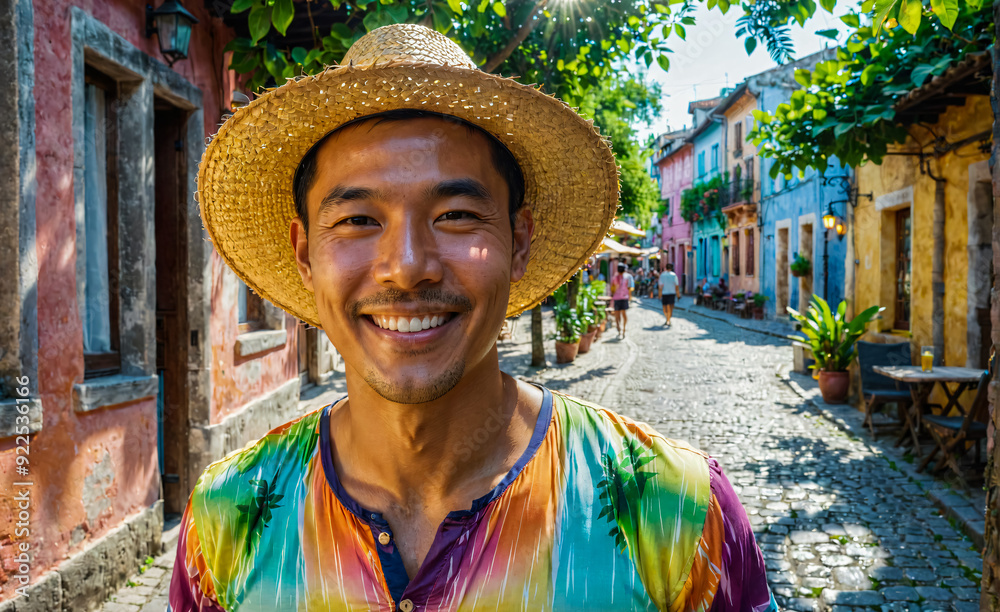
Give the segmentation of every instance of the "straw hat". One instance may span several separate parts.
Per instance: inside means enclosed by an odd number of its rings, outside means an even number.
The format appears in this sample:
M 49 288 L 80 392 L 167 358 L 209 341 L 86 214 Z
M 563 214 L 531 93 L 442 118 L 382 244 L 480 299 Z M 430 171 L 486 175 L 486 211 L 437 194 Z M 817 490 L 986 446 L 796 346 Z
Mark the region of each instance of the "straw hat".
M 525 177 L 525 205 L 531 209 L 535 222 L 527 273 L 512 286 L 506 316 L 514 316 L 536 305 L 572 275 L 600 245 L 613 219 L 618 203 L 618 174 L 610 147 L 592 126 L 564 103 L 529 86 L 481 71 L 455 43 L 431 29 L 407 23 L 377 28 L 354 43 L 339 67 L 330 67 L 318 75 L 299 78 L 267 92 L 237 111 L 224 123 L 203 154 L 198 180 L 198 192 L 202 218 L 217 252 L 256 293 L 311 325 L 321 327 L 313 294 L 303 286 L 288 236 L 289 223 L 296 217 L 292 187 L 293 175 L 305 152 L 326 134 L 359 117 L 396 109 L 419 109 L 459 117 L 494 135 L 512 152 Z

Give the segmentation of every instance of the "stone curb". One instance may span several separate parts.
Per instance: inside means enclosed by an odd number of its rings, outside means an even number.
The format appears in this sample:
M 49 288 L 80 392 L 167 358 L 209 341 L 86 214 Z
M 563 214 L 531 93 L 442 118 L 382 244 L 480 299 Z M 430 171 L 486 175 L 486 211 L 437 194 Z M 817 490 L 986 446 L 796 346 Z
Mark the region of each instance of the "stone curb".
M 801 383 L 816 385 L 811 379 L 805 375 L 790 373 L 785 381 L 792 390 L 810 404 L 816 413 L 845 433 L 857 438 L 874 454 L 882 456 L 917 485 L 932 502 L 980 549 L 985 548 L 985 506 L 982 511 L 976 510 L 976 503 L 965 492 L 951 488 L 944 483 L 925 473 L 917 472 L 915 462 L 911 463 L 904 458 L 906 452 L 899 448 L 878 444 L 863 426 L 864 415 L 852 406 L 826 404 L 818 394 L 818 387 L 807 390 Z

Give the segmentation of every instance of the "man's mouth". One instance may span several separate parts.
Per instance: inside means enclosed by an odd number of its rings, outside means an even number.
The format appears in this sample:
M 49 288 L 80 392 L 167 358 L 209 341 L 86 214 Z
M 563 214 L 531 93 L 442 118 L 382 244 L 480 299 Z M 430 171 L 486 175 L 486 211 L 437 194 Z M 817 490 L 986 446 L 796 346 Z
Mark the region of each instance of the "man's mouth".
M 383 329 L 404 333 L 414 333 L 438 327 L 450 321 L 457 313 L 443 312 L 441 313 L 429 313 L 417 315 L 366 315 L 375 325 Z

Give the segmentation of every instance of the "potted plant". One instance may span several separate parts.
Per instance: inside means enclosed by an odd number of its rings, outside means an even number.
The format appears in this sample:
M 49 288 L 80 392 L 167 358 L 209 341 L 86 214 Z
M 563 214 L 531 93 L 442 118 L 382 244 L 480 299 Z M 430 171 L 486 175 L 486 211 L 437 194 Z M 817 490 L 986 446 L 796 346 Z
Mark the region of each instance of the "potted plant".
M 606 329 L 607 319 L 607 311 L 604 303 L 597 299 L 605 293 L 606 289 L 606 281 L 593 281 L 588 288 L 591 293 L 592 299 L 592 310 L 594 314 L 597 330 L 595 339 L 600 337 Z
M 558 289 L 553 295 L 555 301 L 554 312 L 556 327 L 556 363 L 569 363 L 574 360 L 578 352 L 581 335 L 580 324 L 576 309 L 570 306 L 564 285 Z
M 766 295 L 758 293 L 752 296 L 752 310 L 754 319 L 763 319 L 765 302 L 769 299 Z
M 838 306 L 836 312 L 832 312 L 827 302 L 817 295 L 813 295 L 808 309 L 804 315 L 788 307 L 789 314 L 801 324 L 800 336 L 787 336 L 797 345 L 809 350 L 815 362 L 811 367 L 819 372 L 819 387 L 825 402 L 833 404 L 845 403 L 850 385 L 849 367 L 857 356 L 855 343 L 865 332 L 866 325 L 874 316 L 883 311 L 884 307 L 872 306 L 848 321 L 845 317 L 847 302 L 843 300 Z
M 790 269 L 793 276 L 798 277 L 808 276 L 812 270 L 811 262 L 806 258 L 800 254 L 796 254 L 794 261 L 790 265 Z

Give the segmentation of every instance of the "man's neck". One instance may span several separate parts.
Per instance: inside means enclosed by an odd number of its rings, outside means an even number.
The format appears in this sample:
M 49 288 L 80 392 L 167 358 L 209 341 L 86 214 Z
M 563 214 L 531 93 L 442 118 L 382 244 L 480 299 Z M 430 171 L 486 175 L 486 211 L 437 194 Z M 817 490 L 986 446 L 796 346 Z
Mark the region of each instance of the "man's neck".
M 499 371 L 495 349 L 482 363 L 468 371 L 456 387 L 437 400 L 422 404 L 400 404 L 386 400 L 369 387 L 359 373 L 347 368 L 348 401 L 331 416 L 331 434 L 334 441 L 336 470 L 346 488 L 358 501 L 374 510 L 396 505 L 431 506 L 446 502 L 464 504 L 489 491 L 513 465 L 527 446 L 540 408 L 540 401 L 534 401 L 538 389 L 519 387 L 518 382 Z

